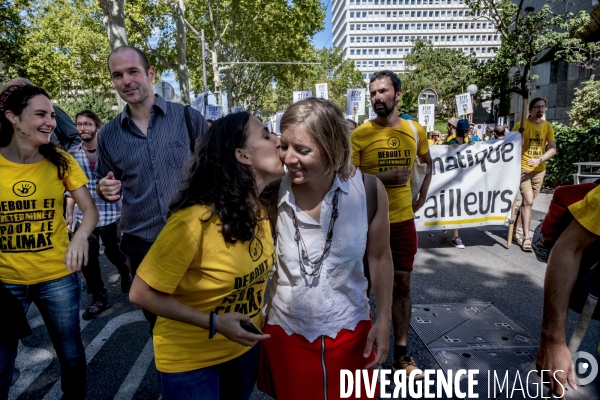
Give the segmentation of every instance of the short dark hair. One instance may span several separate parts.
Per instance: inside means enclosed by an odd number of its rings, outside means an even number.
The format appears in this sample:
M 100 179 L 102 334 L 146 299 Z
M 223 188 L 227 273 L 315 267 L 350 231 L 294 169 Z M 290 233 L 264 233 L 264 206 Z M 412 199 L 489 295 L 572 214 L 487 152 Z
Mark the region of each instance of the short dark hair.
M 79 116 L 83 116 L 93 120 L 95 124 L 97 127 L 101 127 L 102 125 L 101 119 L 98 116 L 98 115 L 91 111 L 86 109 L 85 109 L 77 113 L 75 117 L 75 122 Z
M 137 48 L 132 46 L 125 45 L 123 46 L 118 47 L 112 51 L 107 60 L 107 62 L 108 68 L 111 73 L 110 68 L 109 61 L 113 54 L 126 50 L 131 50 L 135 51 L 138 55 L 141 63 L 147 75 L 150 68 L 150 64 L 148 59 L 145 53 L 141 50 Z
M 384 77 L 389 77 L 393 85 L 395 92 L 397 92 L 401 90 L 401 83 L 400 79 L 397 74 L 392 71 L 388 70 L 383 70 L 381 71 L 376 72 L 371 76 L 370 81 L 370 83 L 372 83 L 376 80 L 386 78 Z
M 539 97 L 535 97 L 537 98 L 532 99 L 529 104 L 529 111 L 531 111 L 536 103 L 539 101 L 544 101 L 546 107 L 547 105 L 547 100 L 543 98 Z
M 345 118 L 346 123 L 350 123 L 353 124 L 354 128 L 357 128 L 358 124 L 352 119 L 347 118 L 346 120 Z
M 505 130 L 504 126 L 496 126 L 494 129 L 494 133 L 499 136 L 504 136 L 505 134 Z

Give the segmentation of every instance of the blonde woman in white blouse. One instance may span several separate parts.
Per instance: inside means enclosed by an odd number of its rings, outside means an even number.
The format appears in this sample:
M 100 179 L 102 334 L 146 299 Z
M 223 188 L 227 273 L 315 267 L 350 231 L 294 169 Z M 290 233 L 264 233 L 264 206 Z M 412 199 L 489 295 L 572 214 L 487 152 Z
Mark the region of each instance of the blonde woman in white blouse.
M 374 369 L 386 360 L 389 347 L 393 270 L 389 239 L 388 202 L 385 188 L 377 179 L 377 210 L 369 225 L 364 181 L 360 170 L 346 181 L 339 180 L 338 172 L 347 170 L 350 160 L 350 144 L 343 115 L 338 107 L 327 100 L 311 98 L 293 104 L 282 117 L 280 155 L 288 170 L 281 182 L 277 198 L 276 250 L 277 261 L 271 285 L 264 333 L 272 336 L 262 344 L 259 371 L 259 389 L 278 399 L 340 399 L 340 369 Z M 368 284 L 363 265 L 365 250 L 368 257 L 371 282 L 375 295 L 378 316 L 374 325 L 371 320 L 367 291 Z

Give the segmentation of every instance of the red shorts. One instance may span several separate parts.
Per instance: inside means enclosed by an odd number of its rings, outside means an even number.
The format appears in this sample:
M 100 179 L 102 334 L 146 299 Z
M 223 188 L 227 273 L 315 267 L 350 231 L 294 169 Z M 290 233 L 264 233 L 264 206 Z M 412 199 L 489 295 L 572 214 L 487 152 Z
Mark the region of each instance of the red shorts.
M 288 335 L 281 326 L 265 324 L 263 332 L 272 336 L 261 342 L 258 375 L 258 389 L 276 399 L 291 400 L 323 400 L 325 389 L 330 400 L 340 399 L 340 370 L 344 369 L 349 370 L 354 374 L 356 370 L 364 369 L 367 364 L 374 360 L 374 352 L 367 358 L 363 358 L 363 353 L 372 321 L 359 321 L 354 331 L 344 329 L 338 333 L 335 339 L 325 336 L 318 338 L 310 343 L 304 336 L 297 334 Z M 360 399 L 367 399 L 363 382 Z M 374 399 L 379 395 L 379 386 L 376 387 Z M 369 375 L 372 379 L 372 370 Z M 355 398 L 353 392 L 351 397 Z
M 401 271 L 412 272 L 413 270 L 414 259 L 417 251 L 418 241 L 414 219 L 401 222 L 390 224 L 390 244 L 395 272 L 396 271 Z

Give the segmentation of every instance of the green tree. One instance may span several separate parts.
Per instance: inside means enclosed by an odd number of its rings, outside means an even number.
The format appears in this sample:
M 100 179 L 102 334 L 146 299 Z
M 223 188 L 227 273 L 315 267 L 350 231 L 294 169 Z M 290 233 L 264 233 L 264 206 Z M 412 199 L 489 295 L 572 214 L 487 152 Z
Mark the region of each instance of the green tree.
M 507 89 L 491 85 L 497 97 L 511 93 L 515 93 L 523 97 L 525 106 L 537 76 L 531 74 L 531 70 L 548 49 L 558 50 L 555 54 L 555 59 L 565 58 L 569 61 L 576 61 L 577 57 L 561 50 L 577 48 L 582 43 L 576 34 L 584 28 L 589 20 L 589 16 L 586 12 L 558 14 L 554 13 L 551 5 L 545 4 L 536 12 L 534 7 L 526 5 L 524 0 L 465 0 L 465 4 L 471 9 L 471 14 L 479 19 L 486 19 L 492 22 L 501 36 L 502 43 L 496 54 L 495 60 L 487 65 L 489 82 L 514 68 L 515 72 L 511 75 Z
M 570 112 L 568 112 L 571 122 L 574 126 L 589 127 L 596 125 L 600 122 L 600 80 L 595 80 L 595 76 L 592 75 L 589 80 L 583 83 L 583 89 L 575 88 L 575 97 L 572 103 L 572 108 Z
M 461 51 L 448 48 L 433 48 L 432 44 L 418 39 L 414 45 L 412 52 L 406 56 L 405 61 L 410 72 L 402 78 L 405 99 L 401 106 L 408 112 L 417 108 L 418 95 L 424 88 L 431 88 L 437 91 L 438 97 L 438 105 L 436 112 L 444 116 L 452 115 L 455 110 L 455 95 L 465 92 L 468 85 L 475 82 L 480 64 L 473 54 L 466 54 Z
M 20 15 L 20 10 L 24 9 L 28 6 L 28 2 L 24 1 L 5 1 L 0 4 L 0 82 L 8 80 L 15 76 L 23 75 L 23 55 L 21 51 L 25 41 L 28 30 L 23 19 Z

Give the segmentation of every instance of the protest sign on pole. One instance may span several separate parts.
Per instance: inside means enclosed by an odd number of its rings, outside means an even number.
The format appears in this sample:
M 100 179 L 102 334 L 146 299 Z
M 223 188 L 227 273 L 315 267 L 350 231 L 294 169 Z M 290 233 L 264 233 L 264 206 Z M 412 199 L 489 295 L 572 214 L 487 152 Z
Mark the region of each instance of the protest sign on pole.
M 521 166 L 521 135 L 507 135 L 505 139 L 482 142 L 477 142 L 473 145 L 463 145 L 456 148 L 449 146 L 430 146 L 429 148 L 433 162 L 432 179 L 424 206 L 415 213 L 415 221 L 418 231 L 439 230 L 481 226 L 486 225 L 503 225 L 507 220 L 516 194 L 519 189 Z
M 221 106 L 217 105 L 207 105 L 206 107 L 206 111 L 205 118 L 208 120 L 213 120 L 213 121 L 221 118 L 222 116 L 222 111 Z
M 377 118 L 377 116 L 376 112 L 375 112 L 373 107 L 369 107 L 369 120 L 373 120 Z
M 358 122 L 358 116 L 365 115 L 365 89 L 347 89 L 347 104 L 346 115 L 353 115 L 355 121 Z
M 469 93 L 465 93 L 454 96 L 456 97 L 456 103 L 457 107 L 458 115 L 464 115 L 472 114 L 473 112 L 472 104 L 471 99 L 471 94 Z
M 231 108 L 231 112 L 234 113 L 241 112 L 245 111 L 245 107 L 243 106 L 232 106 Z
M 432 104 L 418 104 L 418 123 L 425 127 L 427 132 L 434 131 L 435 106 Z
M 504 124 L 504 117 L 499 117 L 497 125 L 499 126 L 503 126 Z
M 485 124 L 476 124 L 475 127 L 476 131 L 476 135 L 482 140 L 483 140 L 487 127 L 487 125 Z
M 313 97 L 312 91 L 294 91 L 293 94 L 293 103 L 308 98 Z
M 316 84 L 316 97 L 321 98 L 328 99 L 328 84 L 326 83 L 318 83 L 320 84 Z
M 283 115 L 285 111 L 280 111 L 276 113 L 276 126 L 275 133 L 279 135 L 280 134 L 281 134 L 280 126 L 281 118 Z

